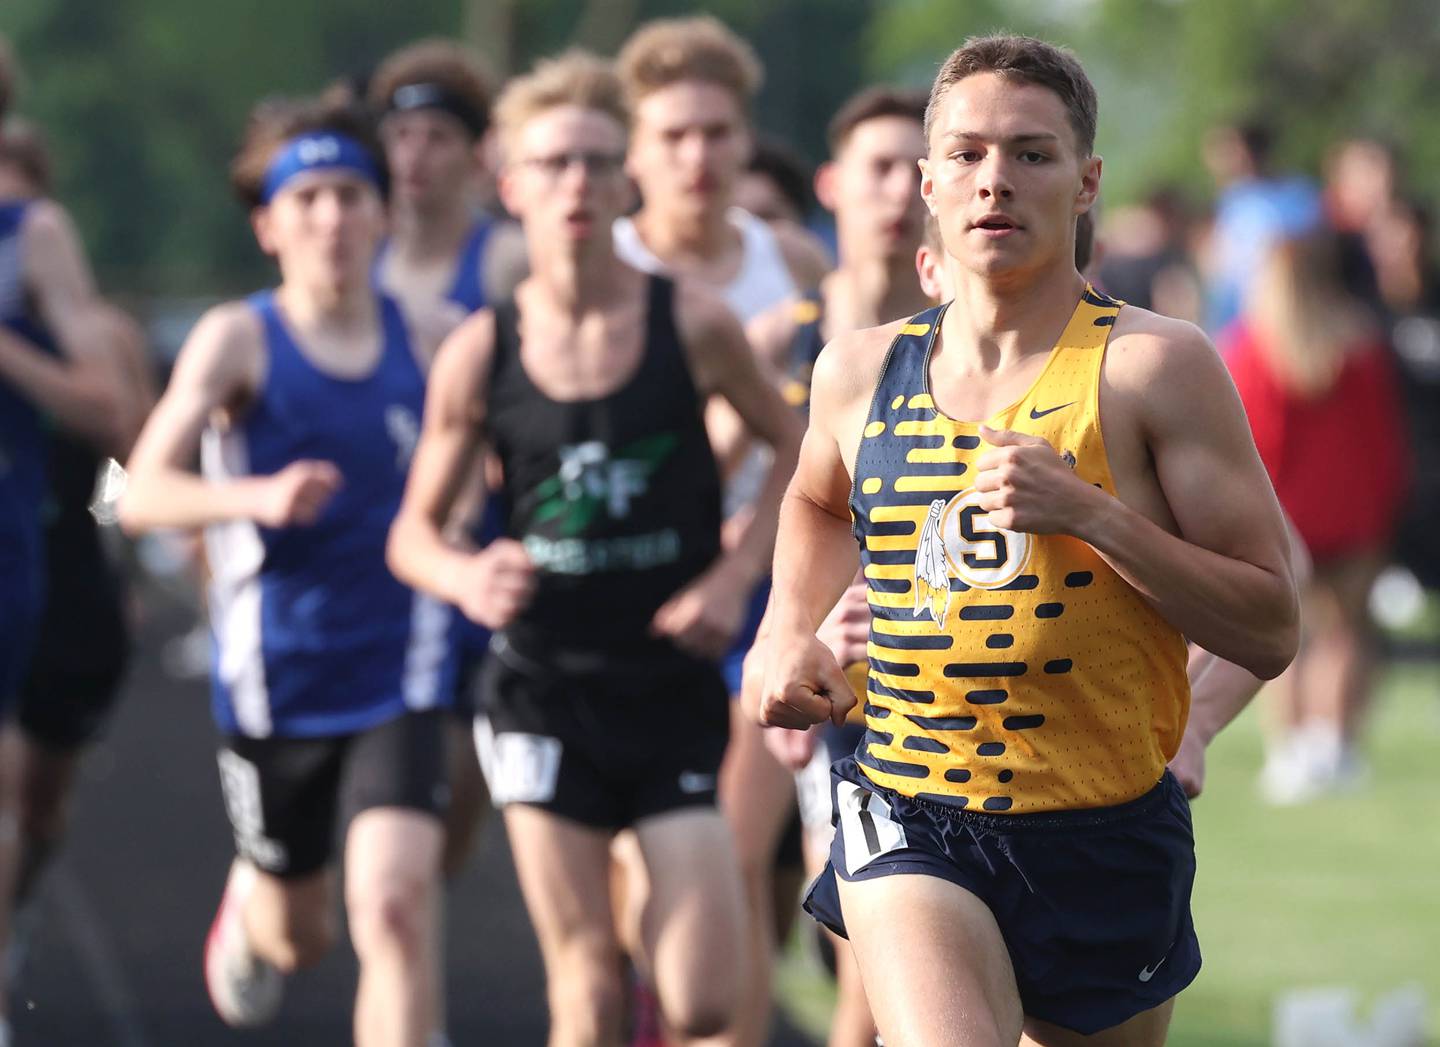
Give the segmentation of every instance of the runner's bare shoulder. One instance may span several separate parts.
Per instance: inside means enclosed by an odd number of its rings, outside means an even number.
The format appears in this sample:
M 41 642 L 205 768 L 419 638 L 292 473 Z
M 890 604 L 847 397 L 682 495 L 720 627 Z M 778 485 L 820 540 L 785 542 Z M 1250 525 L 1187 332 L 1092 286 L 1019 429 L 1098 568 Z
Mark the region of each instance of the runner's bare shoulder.
M 861 406 L 867 408 L 877 386 L 890 346 L 909 320 L 906 318 L 882 325 L 842 334 L 827 343 L 817 359 L 812 375 L 811 397 L 812 415 L 818 411 L 843 411 Z
M 426 395 L 426 414 L 479 422 L 484 414 L 485 397 L 490 386 L 490 371 L 495 358 L 495 312 L 486 308 L 472 313 L 445 337 L 435 355 L 429 378 L 429 391 Z M 431 402 L 439 412 L 431 412 Z
M 262 323 L 257 311 L 245 300 L 232 300 L 213 306 L 202 315 L 187 337 L 175 364 L 175 374 L 198 387 L 208 389 L 226 406 L 236 406 L 263 384 L 269 366 Z
M 1104 385 L 1108 393 L 1162 410 L 1173 397 L 1188 397 L 1219 382 L 1223 387 L 1230 384 L 1225 366 L 1208 337 L 1194 324 L 1128 305 L 1117 315 L 1107 349 L 1103 373 Z

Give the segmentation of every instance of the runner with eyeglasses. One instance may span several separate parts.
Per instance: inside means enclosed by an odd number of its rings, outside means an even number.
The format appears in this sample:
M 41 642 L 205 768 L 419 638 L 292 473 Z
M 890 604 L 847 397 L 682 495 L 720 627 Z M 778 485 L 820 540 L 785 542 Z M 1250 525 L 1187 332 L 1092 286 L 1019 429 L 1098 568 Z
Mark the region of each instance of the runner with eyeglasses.
M 734 1023 L 742 974 L 742 894 L 730 831 L 715 809 L 716 779 L 728 734 L 728 695 L 716 663 L 731 638 L 708 613 L 721 594 L 743 592 L 747 567 L 764 556 L 759 532 L 733 550 L 720 549 L 720 481 L 702 417 L 708 399 L 721 396 L 775 451 L 760 510 L 774 515 L 798 445 L 798 424 L 762 373 L 733 314 L 705 289 L 639 272 L 616 258 L 610 228 L 628 200 L 622 168 L 628 119 L 619 83 L 608 63 L 572 52 L 511 83 L 495 108 L 504 158 L 499 185 L 506 207 L 522 220 L 533 271 L 510 300 L 472 316 L 442 347 L 432 379 L 414 471 L 389 544 L 395 573 L 498 632 L 481 678 L 485 718 L 476 730 L 492 796 L 501 804 L 519 878 L 546 965 L 553 1047 L 618 1043 L 624 1012 L 619 945 L 609 900 L 610 845 L 619 830 L 634 829 L 651 891 L 641 933 L 666 1025 L 682 1041 L 720 1033 Z M 506 534 L 478 553 L 448 542 L 443 531 L 458 479 L 488 447 L 503 464 Z

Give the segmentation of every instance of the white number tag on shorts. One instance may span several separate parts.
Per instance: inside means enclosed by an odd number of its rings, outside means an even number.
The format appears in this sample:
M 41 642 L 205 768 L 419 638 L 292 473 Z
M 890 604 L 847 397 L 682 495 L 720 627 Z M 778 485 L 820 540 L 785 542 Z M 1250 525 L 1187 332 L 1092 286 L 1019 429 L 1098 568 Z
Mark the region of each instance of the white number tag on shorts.
M 841 780 L 835 785 L 848 875 L 853 876 L 861 869 L 882 855 L 908 846 L 904 828 L 894 819 L 890 806 L 880 796 L 851 782 Z
M 477 719 L 476 732 L 481 762 L 493 802 L 498 807 L 511 803 L 548 803 L 555 795 L 562 751 L 561 741 L 554 738 L 530 734 L 506 732 L 495 734 L 490 731 L 488 721 Z

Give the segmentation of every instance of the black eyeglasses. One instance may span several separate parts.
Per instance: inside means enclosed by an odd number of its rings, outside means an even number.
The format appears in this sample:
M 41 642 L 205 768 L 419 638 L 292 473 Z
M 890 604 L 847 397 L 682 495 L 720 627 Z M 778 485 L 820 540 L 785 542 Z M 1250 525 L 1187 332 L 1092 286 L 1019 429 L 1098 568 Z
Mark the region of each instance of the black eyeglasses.
M 620 170 L 624 159 L 623 154 L 594 151 L 574 151 L 540 156 L 521 158 L 518 163 L 536 170 L 550 180 L 557 180 L 574 165 L 580 165 L 590 177 L 602 177 L 612 175 Z

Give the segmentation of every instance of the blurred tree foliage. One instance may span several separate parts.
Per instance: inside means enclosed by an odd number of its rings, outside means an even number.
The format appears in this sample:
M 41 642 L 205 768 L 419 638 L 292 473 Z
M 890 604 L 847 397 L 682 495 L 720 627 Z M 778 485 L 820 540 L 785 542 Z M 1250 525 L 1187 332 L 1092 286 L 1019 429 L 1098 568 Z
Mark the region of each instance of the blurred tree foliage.
M 0 31 L 12 40 L 27 76 L 18 109 L 48 129 L 60 176 L 60 195 L 74 210 L 106 285 L 136 293 L 201 293 L 234 290 L 267 278 L 240 209 L 229 198 L 225 172 L 249 106 L 264 94 L 312 92 L 339 75 L 360 74 L 393 47 L 428 34 L 464 35 L 503 72 L 526 68 L 534 58 L 576 42 L 611 53 L 641 19 L 691 12 L 697 5 L 679 0 L 356 0 L 334 5 L 314 0 L 271 0 L 197 5 L 187 0 L 2 0 Z M 1402 145 L 1418 191 L 1440 190 L 1440 23 L 1429 0 L 1038 0 L 1021 5 L 994 0 L 941 3 L 927 0 L 713 0 L 704 7 L 752 40 L 766 65 L 767 79 L 754 113 L 761 128 L 786 136 L 811 160 L 823 159 L 825 124 L 839 103 L 865 81 L 888 80 L 925 86 L 946 53 L 969 34 L 1000 27 L 1031 32 L 1075 47 L 1096 81 L 1103 99 L 1099 147 L 1107 161 L 1107 197 L 1119 202 L 1162 180 L 1181 182 L 1199 197 L 1209 189 L 1197 149 L 1203 130 L 1219 119 L 1256 112 L 1272 116 L 1281 131 L 1281 157 L 1292 166 L 1317 172 L 1328 143 L 1353 131 L 1376 135 Z

